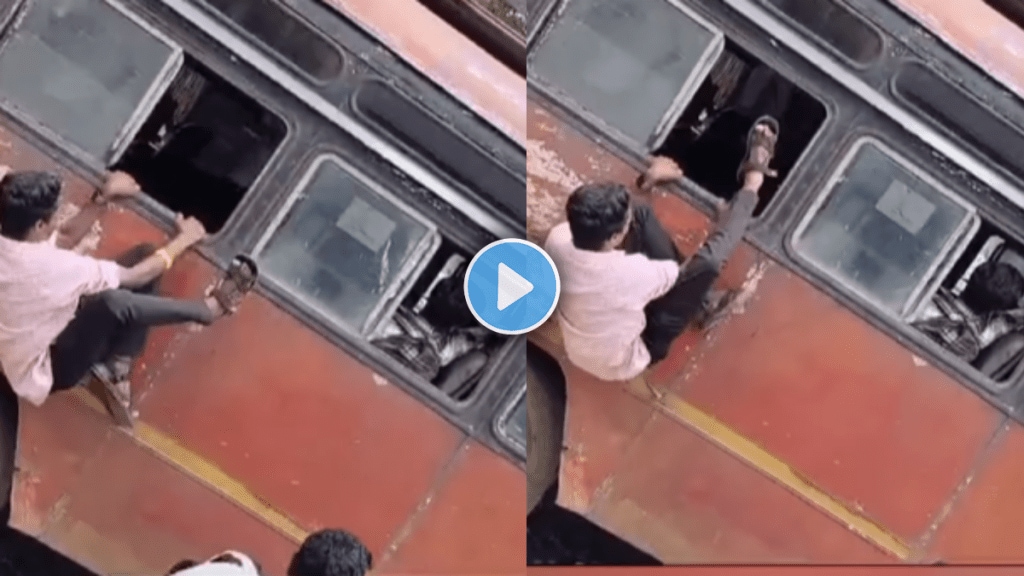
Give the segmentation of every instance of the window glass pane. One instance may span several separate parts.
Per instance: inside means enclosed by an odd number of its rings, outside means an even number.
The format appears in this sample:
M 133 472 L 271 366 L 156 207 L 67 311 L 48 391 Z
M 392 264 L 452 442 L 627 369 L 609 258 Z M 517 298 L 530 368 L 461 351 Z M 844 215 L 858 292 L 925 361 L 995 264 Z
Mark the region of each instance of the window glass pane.
M 525 395 L 521 395 L 512 411 L 506 417 L 501 426 L 504 433 L 524 446 L 526 445 L 527 413 L 525 399 Z
M 859 146 L 853 158 L 839 174 L 837 182 L 826 193 L 825 201 L 796 240 L 797 249 L 815 264 L 894 312 L 902 314 L 915 289 L 925 281 L 932 266 L 941 256 L 971 213 L 962 205 L 913 173 L 873 144 Z
M 707 60 L 720 45 L 720 35 L 688 16 L 668 0 L 573 0 L 533 51 L 530 71 L 571 98 L 579 105 L 641 144 L 646 143 L 671 105 L 698 67 L 712 64 Z
M 928 116 L 939 126 L 951 130 L 988 157 L 996 160 L 1005 168 L 1018 177 L 1024 180 L 1024 134 L 1014 126 L 1000 118 L 984 105 L 921 64 L 913 63 L 901 66 L 894 79 L 893 86 L 896 95 Z
M 120 132 L 177 51 L 172 47 L 102 0 L 33 0 L 26 17 L 0 52 L 0 98 L 97 159 L 105 159 Z
M 362 330 L 374 309 L 383 299 L 387 290 L 400 276 L 422 241 L 434 232 L 406 212 L 393 201 L 376 192 L 355 177 L 332 158 L 319 163 L 293 206 L 259 256 L 267 273 L 292 291 L 307 298 L 326 315 L 357 330 Z
M 314 78 L 325 81 L 337 77 L 343 69 L 343 59 L 339 50 L 304 22 L 287 11 L 274 0 L 202 0 L 209 6 L 300 69 Z
M 454 132 L 419 106 L 385 83 L 377 81 L 371 81 L 360 86 L 355 96 L 355 107 L 370 119 L 396 136 L 402 141 L 481 197 L 489 205 L 495 204 L 510 212 L 513 217 L 524 222 L 527 217 L 524 180 L 525 164 L 520 165 L 518 174 L 504 167 L 493 157 Z
M 869 64 L 881 54 L 883 43 L 880 35 L 865 22 L 844 6 L 833 0 L 764 0 L 798 24 L 816 35 L 822 43 L 838 52 L 852 61 L 861 64 Z

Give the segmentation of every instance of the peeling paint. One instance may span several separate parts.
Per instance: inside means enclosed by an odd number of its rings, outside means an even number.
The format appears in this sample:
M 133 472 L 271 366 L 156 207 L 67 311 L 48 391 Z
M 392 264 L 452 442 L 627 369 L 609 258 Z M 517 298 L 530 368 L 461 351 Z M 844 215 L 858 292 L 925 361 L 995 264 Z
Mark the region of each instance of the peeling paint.
M 912 355 L 912 359 L 915 366 L 920 367 L 926 367 L 930 364 L 925 360 L 916 355 Z

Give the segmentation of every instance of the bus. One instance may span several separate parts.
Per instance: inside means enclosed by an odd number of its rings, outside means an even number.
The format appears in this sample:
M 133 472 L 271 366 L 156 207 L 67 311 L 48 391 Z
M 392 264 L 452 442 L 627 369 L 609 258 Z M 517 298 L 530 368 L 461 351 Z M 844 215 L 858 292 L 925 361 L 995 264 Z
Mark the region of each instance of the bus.
M 132 375 L 136 421 L 131 432 L 118 429 L 87 389 L 54 396 L 40 409 L 18 404 L 7 389 L 2 403 L 5 493 L 10 493 L 11 525 L 100 574 L 161 574 L 183 558 L 201 559 L 229 548 L 251 553 L 271 575 L 281 575 L 299 542 L 314 530 L 335 527 L 355 532 L 375 554 L 375 573 L 517 573 L 524 564 L 522 506 L 525 490 L 525 338 L 460 338 L 436 310 L 469 258 L 492 240 L 525 236 L 525 78 L 416 0 L 0 0 L 0 165 L 60 172 L 69 200 L 58 217 L 69 217 L 89 198 L 107 170 L 122 169 L 137 178 L 146 194 L 135 203 L 106 213 L 76 250 L 110 257 L 139 242 L 160 242 L 172 231 L 175 212 L 194 215 L 204 223 L 211 238 L 182 257 L 162 279 L 161 292 L 178 297 L 200 296 L 236 252 L 252 255 L 261 265 L 261 283 L 236 315 L 203 330 L 188 326 L 156 330 Z M 430 344 L 430 334 L 448 338 L 431 363 L 407 351 Z
M 565 198 L 579 184 L 601 180 L 633 183 L 652 154 L 684 160 L 712 124 L 736 109 L 738 99 L 784 97 L 776 159 L 779 177 L 767 183 L 744 242 L 725 267 L 718 287 L 732 295 L 716 323 L 681 335 L 667 358 L 631 382 L 601 382 L 568 363 L 553 322 L 531 334 L 528 351 L 528 509 L 534 509 L 551 490 L 557 503 L 662 563 L 1008 563 L 1024 557 L 1015 529 L 1024 518 L 1019 487 L 1024 468 L 1024 375 L 1019 330 L 995 338 L 971 361 L 917 328 L 939 292 L 959 298 L 977 267 L 995 261 L 1024 272 L 1024 75 L 1018 56 L 1024 33 L 1008 2 L 904 0 L 650 0 L 546 0 L 531 18 L 528 49 L 528 238 L 541 243 L 552 226 L 563 220 Z M 692 254 L 706 236 L 715 208 L 731 197 L 736 167 L 708 152 L 709 163 L 651 203 L 684 254 Z

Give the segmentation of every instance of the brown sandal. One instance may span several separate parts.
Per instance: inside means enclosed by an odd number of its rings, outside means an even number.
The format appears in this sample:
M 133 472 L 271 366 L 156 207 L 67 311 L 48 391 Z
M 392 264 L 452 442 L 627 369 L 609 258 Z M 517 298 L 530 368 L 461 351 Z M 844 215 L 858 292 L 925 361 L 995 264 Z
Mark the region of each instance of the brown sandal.
M 130 380 L 125 376 L 119 375 L 109 366 L 105 363 L 97 363 L 90 369 L 93 375 L 103 386 L 105 395 L 104 400 L 108 411 L 119 426 L 129 428 L 133 427 L 134 418 L 132 412 Z
M 255 288 L 258 278 L 258 267 L 252 259 L 243 255 L 237 255 L 232 261 L 225 275 L 211 293 L 226 314 L 230 315 L 236 313 L 242 300 Z
M 774 177 L 778 175 L 776 170 L 770 168 L 769 165 L 774 156 L 775 148 L 780 132 L 779 122 L 770 116 L 762 116 L 755 121 L 748 133 L 745 159 L 737 171 L 737 179 L 742 183 L 747 172 L 759 172 L 768 177 Z M 759 148 L 767 151 L 767 157 L 762 161 L 755 152 Z M 760 126 L 767 126 L 771 133 L 766 135 L 756 129 Z

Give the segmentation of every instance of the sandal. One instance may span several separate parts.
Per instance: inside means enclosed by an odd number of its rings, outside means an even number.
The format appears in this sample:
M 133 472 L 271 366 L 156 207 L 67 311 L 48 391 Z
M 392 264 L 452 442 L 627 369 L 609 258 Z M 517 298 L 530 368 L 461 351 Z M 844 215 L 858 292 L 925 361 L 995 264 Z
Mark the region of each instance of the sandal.
M 236 313 L 241 302 L 255 287 L 258 279 L 258 267 L 252 259 L 243 255 L 237 255 L 232 261 L 225 275 L 212 291 L 210 295 L 215 299 L 227 315 Z
M 91 369 L 93 376 L 103 384 L 105 395 L 104 401 L 108 410 L 115 421 L 119 426 L 131 428 L 134 420 L 131 409 L 131 390 L 127 372 L 119 365 L 111 366 L 106 363 L 96 363 Z M 130 372 L 130 363 L 127 368 Z
M 768 177 L 776 177 L 778 174 L 776 170 L 770 168 L 769 165 L 774 156 L 776 144 L 780 133 L 779 122 L 770 116 L 762 116 L 756 120 L 748 132 L 745 159 L 737 171 L 737 179 L 742 183 L 747 172 L 759 172 Z M 763 161 L 755 154 L 758 147 L 767 151 L 767 157 Z M 768 127 L 771 133 L 766 135 L 756 129 L 762 125 Z
M 733 289 L 711 295 L 710 301 L 705 303 L 700 313 L 694 322 L 694 326 L 701 332 L 709 332 L 723 320 L 725 319 L 729 310 L 741 291 Z

